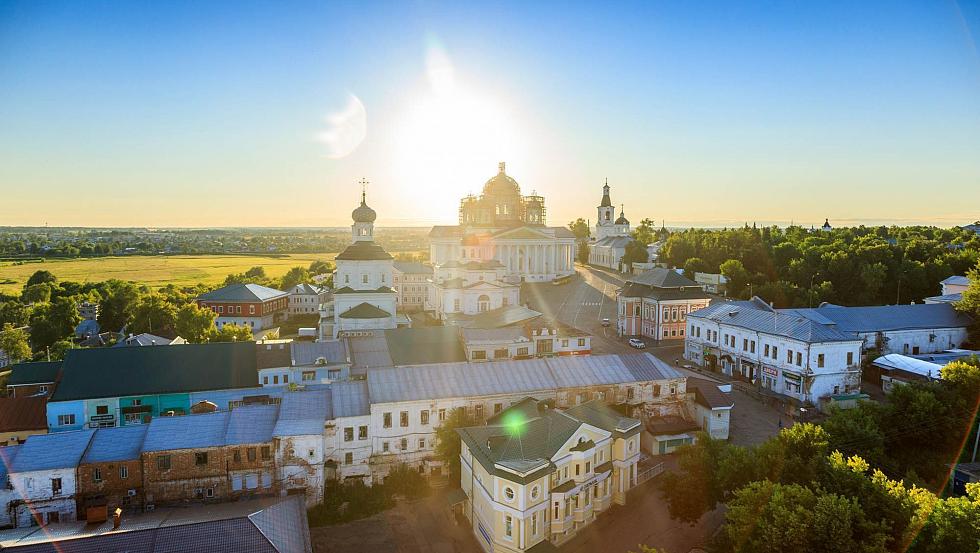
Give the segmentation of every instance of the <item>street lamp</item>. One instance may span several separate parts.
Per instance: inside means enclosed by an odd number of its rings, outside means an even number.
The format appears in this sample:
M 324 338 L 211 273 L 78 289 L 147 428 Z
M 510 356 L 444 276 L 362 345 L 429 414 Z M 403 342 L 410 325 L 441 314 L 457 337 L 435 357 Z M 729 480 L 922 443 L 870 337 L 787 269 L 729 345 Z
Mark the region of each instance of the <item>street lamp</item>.
M 805 422 L 805 416 L 807 411 L 806 408 L 802 407 L 800 409 L 800 422 L 803 423 Z

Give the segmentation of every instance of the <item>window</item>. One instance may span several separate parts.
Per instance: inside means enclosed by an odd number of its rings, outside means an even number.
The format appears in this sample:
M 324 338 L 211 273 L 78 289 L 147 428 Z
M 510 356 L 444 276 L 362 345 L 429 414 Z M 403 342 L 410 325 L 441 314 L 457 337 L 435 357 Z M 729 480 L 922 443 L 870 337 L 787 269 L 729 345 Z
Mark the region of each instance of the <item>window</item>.
M 261 446 L 261 458 L 264 460 L 270 460 L 271 458 L 271 450 L 270 446 Z
M 367 439 L 368 435 L 368 426 L 364 425 L 358 427 L 358 440 L 362 440 Z
M 653 396 L 658 398 L 661 394 L 661 385 L 656 383 L 653 387 Z
M 776 360 L 778 357 L 778 348 L 775 346 L 773 346 L 772 351 L 772 359 Z
M 790 364 L 792 364 L 793 360 L 793 351 L 791 350 L 787 350 L 786 362 Z
M 575 475 L 578 476 L 581 474 L 581 465 L 577 463 L 575 465 Z
M 494 359 L 503 359 L 508 357 L 509 353 L 508 349 L 504 348 L 499 348 L 494 350 Z
M 502 410 L 502 403 L 495 403 L 494 406 L 494 414 L 497 414 L 501 412 Z
M 224 306 L 219 306 L 217 307 L 217 311 L 219 314 L 223 314 L 224 312 Z
M 514 490 L 510 487 L 505 487 L 504 492 L 505 497 L 507 501 L 513 501 L 515 494 Z
M 302 381 L 306 382 L 315 380 L 315 371 L 303 371 L 301 376 L 302 380 Z
M 769 357 L 770 355 L 770 345 L 766 344 L 764 347 L 764 355 L 765 357 Z
M 424 450 L 425 448 L 425 439 L 423 438 L 419 438 L 418 443 L 418 449 L 420 450 Z
M 796 364 L 797 366 L 801 366 L 802 364 L 802 356 L 801 352 L 796 352 Z
M 208 452 L 195 452 L 195 465 L 208 465 Z
M 97 483 L 102 481 L 102 476 L 101 469 L 97 467 L 96 467 L 93 472 L 93 481 Z
M 428 425 L 429 423 L 429 410 L 422 410 L 420 413 L 420 424 L 424 425 Z
M 454 303 L 453 304 L 454 308 L 453 310 L 457 312 L 460 310 L 460 299 L 456 298 L 458 299 L 454 299 Z
M 402 451 L 404 451 L 408 449 L 408 443 L 407 438 L 402 438 L 401 437 L 399 446 Z
M 236 313 L 237 314 L 241 314 L 241 305 L 237 305 L 236 307 L 235 305 Z
M 104 415 L 108 414 L 108 406 L 106 405 L 100 405 L 96 406 L 96 414 L 99 415 Z
M 563 472 L 563 478 L 566 479 L 568 478 L 568 466 L 565 466 Z
M 485 350 L 474 350 L 471 356 L 472 360 L 483 360 L 487 359 Z
M 383 427 L 386 428 L 391 428 L 392 424 L 392 418 L 391 413 L 384 413 L 383 416 Z
M 128 466 L 126 465 L 121 465 L 119 471 L 119 475 L 120 479 L 127 479 L 129 474 L 128 473 Z
M 213 498 L 214 496 L 214 487 L 210 487 L 205 489 L 205 497 L 209 498 Z
M 400 413 L 400 427 L 408 427 L 409 425 L 409 415 L 407 411 L 403 411 L 401 412 Z
M 263 383 L 264 385 L 268 385 L 269 383 L 269 377 L 267 376 L 263 376 Z
M 254 315 L 255 313 L 255 306 L 253 305 L 249 305 L 249 313 L 250 315 Z
M 525 356 L 529 355 L 529 349 L 526 347 L 519 347 L 517 350 L 517 356 Z
M 354 437 L 354 431 L 353 427 L 345 427 L 344 430 L 344 440 L 345 442 L 349 442 L 353 441 Z
M 484 408 L 482 404 L 479 404 L 475 406 L 475 416 L 477 420 L 482 420 L 484 416 Z
M 538 515 L 539 514 L 535 513 L 533 515 L 532 513 L 531 524 L 531 530 L 532 536 L 537 536 L 538 532 L 538 527 L 537 523 Z
M 241 463 L 241 453 L 239 449 L 235 449 L 233 453 L 233 462 L 236 463 Z
M 256 459 L 256 448 L 252 447 L 246 449 L 247 456 L 247 460 L 253 463 Z
M 817 355 L 817 364 L 820 368 L 824 367 L 825 357 L 826 356 L 822 353 Z
M 439 409 L 438 414 L 438 420 L 443 423 L 446 419 L 446 409 Z
M 368 276 L 367 274 L 363 274 L 362 277 L 362 282 L 363 284 L 367 284 L 368 282 Z
M 275 384 L 279 384 L 279 375 L 274 375 L 273 378 L 273 383 Z
M 283 382 L 284 384 L 288 384 L 289 380 L 289 378 L 288 374 L 284 374 L 283 377 Z
M 389 442 L 385 441 L 384 443 L 383 441 L 382 448 L 384 453 L 388 453 L 390 449 Z
M 748 351 L 748 340 L 747 338 L 743 338 L 743 351 Z
M 591 470 L 591 463 L 590 461 L 586 461 L 585 470 L 586 473 L 589 473 Z
M 62 491 L 62 478 L 52 478 L 51 483 L 52 495 L 60 495 Z
M 353 456 L 352 452 L 347 452 L 346 454 L 345 452 L 344 463 L 345 465 L 349 465 L 353 464 Z
M 754 354 L 756 350 L 756 343 L 753 339 L 750 343 L 750 352 Z
M 568 339 L 562 339 L 561 342 L 561 347 L 566 348 L 568 347 L 569 343 Z
M 628 388 L 627 389 L 627 400 L 633 400 L 635 395 L 634 388 L 630 387 Z
M 586 346 L 586 342 L 585 338 L 579 338 L 578 337 L 577 342 L 578 347 L 584 347 Z
M 171 467 L 171 455 L 161 455 L 157 457 L 157 466 L 158 470 L 169 470 Z
M 505 515 L 505 536 L 509 538 L 513 538 L 513 520 L 511 515 Z
M 847 365 L 849 366 L 853 364 L 854 355 L 853 352 L 847 352 Z
M 540 493 L 540 488 L 536 485 L 531 488 L 530 493 L 530 497 L 535 500 L 537 499 Z
M 75 414 L 65 414 L 63 415 L 58 415 L 57 420 L 59 426 L 70 426 L 75 424 Z

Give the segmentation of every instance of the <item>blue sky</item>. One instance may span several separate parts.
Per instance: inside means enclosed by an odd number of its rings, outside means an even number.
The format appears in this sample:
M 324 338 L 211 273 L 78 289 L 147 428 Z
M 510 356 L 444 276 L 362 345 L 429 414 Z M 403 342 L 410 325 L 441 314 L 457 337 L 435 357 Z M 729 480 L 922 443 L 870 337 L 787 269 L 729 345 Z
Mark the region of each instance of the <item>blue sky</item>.
M 551 223 L 560 225 L 575 217 L 593 218 L 604 177 L 632 220 L 648 217 L 675 225 L 724 225 L 748 221 L 815 224 L 827 217 L 840 224 L 928 222 L 948 226 L 980 218 L 980 5 L 976 2 L 716 2 L 626 3 L 78 2 L 0 2 L 0 225 L 327 226 L 347 224 L 359 192 L 356 180 L 370 178 L 369 198 L 383 224 L 452 223 L 460 195 L 478 191 L 502 159 L 523 189 L 546 195 Z M 353 96 L 364 109 L 364 139 L 342 157 L 332 156 L 317 137 Z M 443 111 L 429 71 L 433 58 L 449 64 L 459 109 Z M 408 116 L 424 104 L 422 123 Z

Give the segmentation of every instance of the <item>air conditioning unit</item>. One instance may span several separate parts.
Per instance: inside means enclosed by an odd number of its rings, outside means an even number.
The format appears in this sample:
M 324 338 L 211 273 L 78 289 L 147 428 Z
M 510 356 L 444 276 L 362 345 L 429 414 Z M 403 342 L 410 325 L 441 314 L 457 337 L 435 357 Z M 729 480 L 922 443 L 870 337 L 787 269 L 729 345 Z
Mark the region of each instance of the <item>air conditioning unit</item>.
M 130 489 L 127 491 L 127 495 L 130 497 L 134 497 L 138 494 L 137 493 L 135 489 Z
M 144 508 L 144 509 L 146 512 L 150 512 L 154 511 L 155 505 L 153 504 L 146 504 Z

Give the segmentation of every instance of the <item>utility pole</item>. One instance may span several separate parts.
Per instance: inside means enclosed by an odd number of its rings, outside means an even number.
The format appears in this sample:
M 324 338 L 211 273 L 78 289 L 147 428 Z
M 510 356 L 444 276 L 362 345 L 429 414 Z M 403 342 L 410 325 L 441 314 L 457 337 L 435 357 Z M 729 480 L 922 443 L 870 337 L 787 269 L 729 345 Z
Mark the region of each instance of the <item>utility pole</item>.
M 978 450 L 978 446 L 980 446 L 980 421 L 978 421 L 977 432 L 975 440 L 971 462 L 976 462 L 977 458 Z

